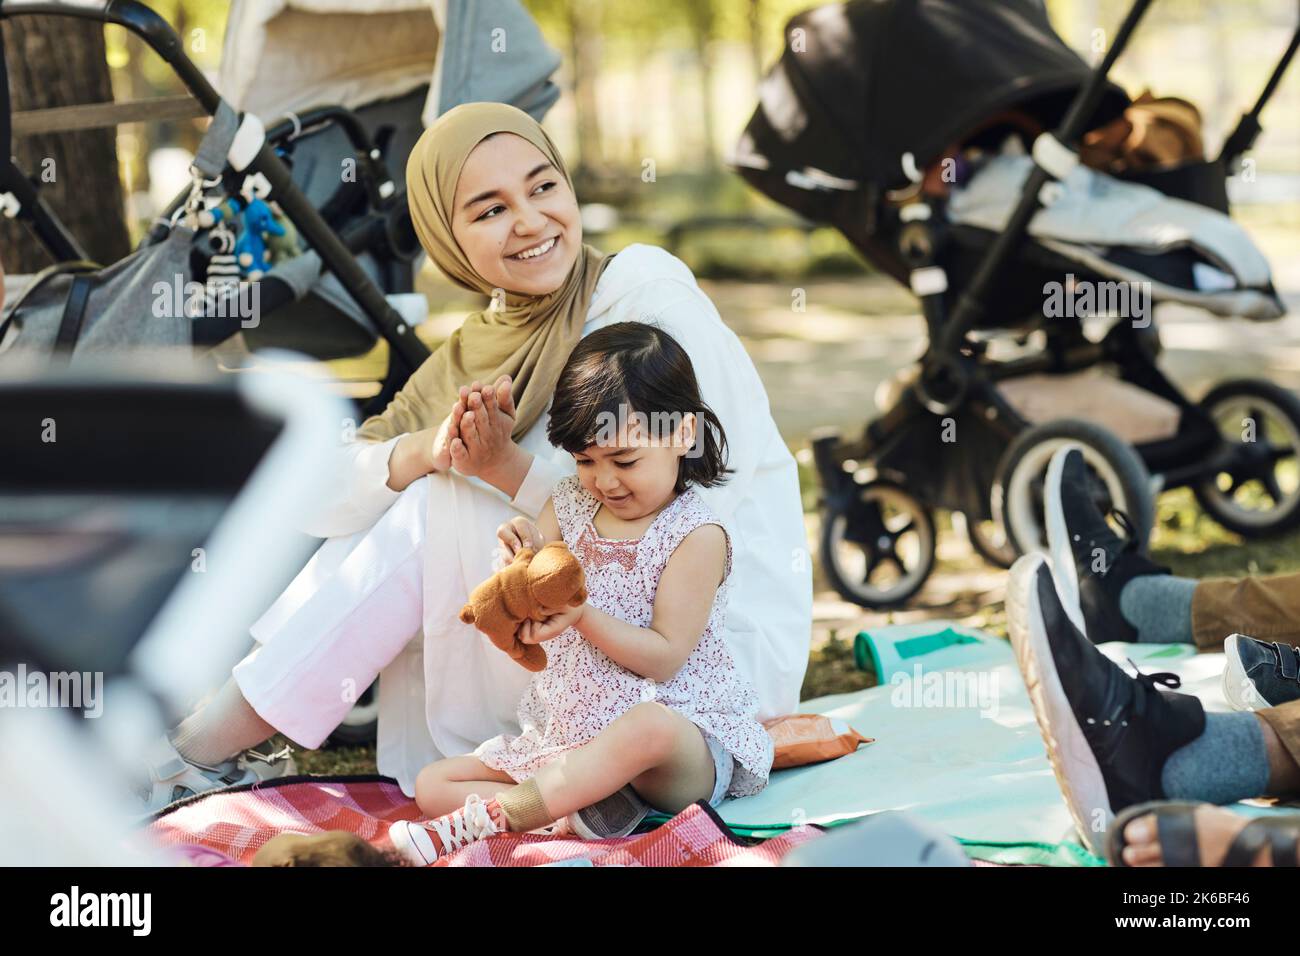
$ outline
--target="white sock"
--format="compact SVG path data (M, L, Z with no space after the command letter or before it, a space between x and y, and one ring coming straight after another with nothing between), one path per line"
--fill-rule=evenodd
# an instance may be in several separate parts
M211 700L180 723L170 736L173 744L182 757L188 761L210 766L218 764L266 740L278 731L260 717L247 701L232 676L218 691Z

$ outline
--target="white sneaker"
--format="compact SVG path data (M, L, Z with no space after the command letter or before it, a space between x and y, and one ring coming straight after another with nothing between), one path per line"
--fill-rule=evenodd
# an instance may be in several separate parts
M186 761L175 749L165 734L145 757L145 775L137 792L140 802L140 812L148 817L177 801L197 794L241 785L258 783L260 779L250 768L233 759L219 765L209 766Z
M470 794L462 808L422 824L412 821L398 821L389 827L389 836L394 848L402 858L412 865L421 867L431 865L439 858L462 848L485 837L501 832L491 818L484 801L476 794Z
M295 775L298 771L296 762L292 756L293 748L286 744L280 750L266 753L251 748L242 753L235 761L239 766L248 770L262 782Z
M276 752L265 754L251 750L217 765L206 765L187 760L180 755L165 733L154 745L145 759L145 774L137 791L141 812L147 818L175 802L198 794L240 786L260 783L297 772L291 748L287 746Z

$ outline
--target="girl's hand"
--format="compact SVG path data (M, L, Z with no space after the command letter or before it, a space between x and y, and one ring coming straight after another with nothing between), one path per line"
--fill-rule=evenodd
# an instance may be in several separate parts
M490 481L488 476L511 458L517 449L512 437L515 420L515 410L508 376L502 376L495 384L485 387L476 381L469 387L461 387L459 403L465 410L459 422L458 434L451 439L449 449L452 465L465 476L479 476Z
M545 542L539 529L533 522L523 516L517 516L499 526L497 534L507 558L511 558L521 550L527 548L537 551L543 547Z
M555 638L568 629L579 624L588 605L585 602L577 607L570 607L558 609L544 609L542 613L547 616L540 622L527 619L522 624L518 633L518 639L524 644L534 644Z

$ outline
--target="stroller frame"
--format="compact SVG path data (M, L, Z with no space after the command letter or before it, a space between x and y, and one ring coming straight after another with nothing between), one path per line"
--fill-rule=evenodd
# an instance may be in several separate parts
M363 128L350 111L335 106L304 113L298 126L287 120L265 131L258 149L241 173L262 174L271 186L270 198L275 200L328 270L334 274L389 345L389 365L380 393L367 403L367 411L380 411L431 352L352 256L352 250L364 242L366 230L358 229L343 238L336 234L293 181L289 167L275 154L275 142L309 125L337 121L357 149L361 163L376 163ZM215 115L223 100L186 53L174 29L157 12L137 0L103 0L92 5L82 0L0 0L0 19L30 15L63 16L122 26L139 37L172 68L209 117ZM15 217L26 221L41 243L60 261L85 260L87 255L46 204L26 176L6 156L0 159L0 190L10 191L20 205ZM6 71L0 69L0 92L4 114L3 142L8 143L8 84ZM167 212L174 213L181 203L178 199ZM267 303L272 308L278 303L268 296Z
M1018 554L1042 545L1041 539L1026 542L1010 519L1005 486L1038 445L1083 444L1090 466L1106 463L1096 495L1102 508L1123 505L1143 543L1154 520L1154 493L1190 485L1204 508L1229 529L1250 537L1300 526L1300 499L1272 523L1253 524L1220 508L1209 489L1222 472L1233 476L1228 500L1241 484L1258 477L1279 512L1283 503L1272 471L1278 460L1298 452L1225 440L1210 412L1219 402L1256 402L1300 430L1300 398L1268 382L1244 380L1220 384L1198 404L1188 400L1154 363L1160 347L1155 327L1140 329L1123 320L1114 324L1100 343L1087 340L1080 325L1046 323L1047 349L1042 353L999 363L986 358L987 343L974 333L985 324L996 288L1027 243L1029 222L1043 205L1044 188L1064 178L1077 160L1077 145L1106 92L1110 72L1152 1L1135 0L1105 55L1076 94L1053 133L1042 133L1032 149L1034 164L1008 222L979 259L951 309L945 301L948 281L938 253L953 240L939 200L902 207L897 247L922 306L930 338L916 381L857 438L845 439L830 430L813 435L812 451L823 494L821 562L833 586L847 599L871 608L901 606L922 587L934 564L936 535L930 508L962 512L972 545L984 559L1008 568ZM1079 371L1106 361L1117 364L1120 378L1175 403L1181 412L1176 436L1133 447L1102 427L1070 418L1031 426L999 392L998 383L1024 374ZM1260 132L1259 117L1300 46L1299 26L1252 109L1243 115L1216 160L1199 171L1217 173L1217 183L1198 182L1196 200L1227 212L1223 181ZM834 553L844 543L862 550L867 567L861 581L851 580ZM944 449L944 466L935 468L934 436L943 422L964 436ZM911 532L920 539L920 556L911 568L898 550L899 538ZM887 563L898 568L898 580L881 588L869 583L874 569ZM1000 544L978 528L992 519L1007 535ZM1033 503L1041 510L1041 473L1046 459L1039 453ZM882 509L887 505L904 514L891 527Z

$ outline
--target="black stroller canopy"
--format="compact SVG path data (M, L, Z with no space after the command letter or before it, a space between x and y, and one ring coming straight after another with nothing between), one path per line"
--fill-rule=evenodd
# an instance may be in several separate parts
M733 157L736 165L780 174L809 167L837 178L894 190L907 184L903 155L909 153L920 170L992 116L1010 108L1022 109L1048 129L1054 127L1091 70L1053 31L1040 0L855 0L808 10L787 23L785 51L763 82L759 106ZM1112 84L1094 117L1094 126L1119 114L1129 101L1123 91Z

